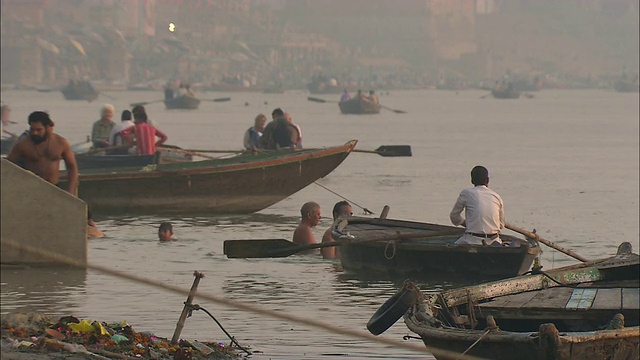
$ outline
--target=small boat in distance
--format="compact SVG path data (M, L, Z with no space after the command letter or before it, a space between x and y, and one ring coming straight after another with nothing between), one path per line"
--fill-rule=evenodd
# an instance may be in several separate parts
M61 89L62 94L66 100L85 100L90 102L97 99L99 93L93 86L89 81L83 81L69 80L69 83Z
M344 114L378 114L381 109L381 105L367 99L363 96L356 96L348 100L339 102L338 104L341 112Z
M491 92L492 96L497 99L516 99L520 97L521 93L521 92L516 90L512 88L507 88L505 89L492 89Z
M170 99L165 99L164 102L166 109L197 109L201 101L193 95L183 95Z
M504 246L483 246L464 244L453 244L464 232L464 228L437 224L382 218L371 218L351 217L343 229L333 232L334 241L346 238L359 240L343 245L339 248L341 265L346 271L369 275L376 274L385 277L405 277L410 276L423 279L456 280L480 279L484 280L501 279L522 274L529 270L534 260L541 252L539 244L533 239L527 240L507 235L501 235ZM366 239L385 239L380 241L366 241ZM382 214L388 213L388 207L384 208Z

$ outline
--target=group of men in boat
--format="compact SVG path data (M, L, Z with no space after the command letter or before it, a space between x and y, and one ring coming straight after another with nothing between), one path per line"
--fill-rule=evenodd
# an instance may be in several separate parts
M171 82L167 83L164 87L164 94L165 100L170 100L184 96L194 97L195 93L189 84L182 82L176 81Z
M504 205L501 196L488 187L489 181L489 172L487 168L477 165L471 171L471 181L474 186L461 191L450 214L450 220L454 225L465 227L465 233L454 243L458 245L503 246L500 236L500 231L505 225ZM312 231L312 228L318 225L322 216L319 203L313 202L306 202L301 209L301 220L293 235L293 242L299 245L305 245L317 243ZM322 242L333 242L332 233L338 222L353 215L353 209L347 201L342 201L335 204L332 212L334 223L323 235ZM336 246L322 248L321 253L324 259L339 258L339 250Z
M267 124L267 117L263 114L258 114L254 120L254 125L245 131L243 141L244 148L249 151L255 152L284 149L302 149L302 134L300 126L294 123L290 114L279 108L272 110L272 121Z
M370 90L368 96L362 93L362 90L359 89L357 92L356 97L361 99L375 104L379 104L379 100L377 96L375 94L374 90ZM344 88L343 92L340 99L340 102L344 102L349 101L352 99L349 93L347 88Z
M165 143L167 139L167 135L152 124L143 105L134 106L131 112L127 109L122 112L121 117L121 121L118 125L112 120L116 111L112 104L104 104L100 111L100 118L94 123L92 128L91 139L93 146L93 151L100 149L105 149L100 153L111 155L119 155L128 154L128 148L135 146L135 153L138 155L153 155L156 151L156 147Z

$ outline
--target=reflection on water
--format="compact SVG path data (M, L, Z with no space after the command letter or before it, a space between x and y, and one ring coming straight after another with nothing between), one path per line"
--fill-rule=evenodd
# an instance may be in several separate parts
M33 311L57 314L67 311L78 306L85 293L87 270L65 267L32 267L2 266L0 287L2 295L0 299L0 306L2 314L13 312L29 312Z

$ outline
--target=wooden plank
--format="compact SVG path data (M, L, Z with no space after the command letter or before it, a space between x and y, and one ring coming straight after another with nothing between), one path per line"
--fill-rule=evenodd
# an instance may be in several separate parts
M573 289L566 287L558 287L556 288L551 288L540 290L535 297L534 297L522 307L529 310L538 309L563 309L565 305L571 296Z
M624 288L622 291L622 308L626 310L639 310L640 306L640 296L638 288Z
M597 289L579 288L574 289L570 298L567 302L565 308L567 310L586 310L590 308L597 293Z
M538 292L533 291L504 296L493 300L489 302L478 305L482 308L506 308L517 309L521 307L528 302L537 295Z
M622 292L620 288L613 288L609 289L598 289L598 292L592 306L592 309L617 310L621 308L622 304Z

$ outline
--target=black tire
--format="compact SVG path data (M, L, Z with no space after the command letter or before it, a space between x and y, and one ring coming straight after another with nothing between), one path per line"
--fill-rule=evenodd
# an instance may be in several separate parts
M406 287L403 287L384 303L373 315L367 323L367 328L373 335L377 335L381 334L389 328L401 318L406 312L416 301L418 296L415 291L410 290Z

